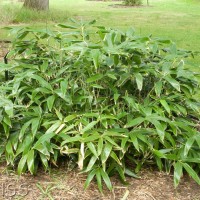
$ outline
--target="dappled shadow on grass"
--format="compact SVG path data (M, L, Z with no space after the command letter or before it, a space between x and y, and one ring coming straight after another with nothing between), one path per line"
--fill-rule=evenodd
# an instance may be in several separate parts
M99 2L97 1L104 2L116 2L116 3L108 5L109 6L115 8L141 8L150 7L154 7L150 5L143 5L145 4L139 5L133 5L135 6L131 5L126 5L121 1L123 0L86 0L89 1L95 1ZM117 2L122 2L120 3Z
M112 4L108 6L111 6L109 7L118 8L147 8L154 7L149 5L144 5L132 6L121 4Z

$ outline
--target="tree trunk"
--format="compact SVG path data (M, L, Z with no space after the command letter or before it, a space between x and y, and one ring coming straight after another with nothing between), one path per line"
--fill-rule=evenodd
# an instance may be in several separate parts
M24 3L24 7L31 9L40 10L48 10L49 8L49 0L25 0Z

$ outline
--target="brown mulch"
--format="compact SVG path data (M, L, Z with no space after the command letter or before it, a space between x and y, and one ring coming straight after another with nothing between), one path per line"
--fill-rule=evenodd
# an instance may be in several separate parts
M83 186L86 179L86 175L80 174L75 170L70 171L67 167L59 169L54 169L50 174L40 171L36 176L32 176L29 174L24 175L19 178L15 173L7 171L5 167L1 165L0 170L0 200L12 200L16 199L33 200L47 199L60 200L110 200L179 200L200 200L200 186L195 183L191 178L185 176L182 180L178 188L174 190L173 181L173 177L163 172L155 171L157 170L146 169L141 172L142 179L126 178L130 185L126 186L121 183L117 177L111 178L114 190L111 192L104 188L104 194L99 193L95 182L93 181L90 187L85 192Z

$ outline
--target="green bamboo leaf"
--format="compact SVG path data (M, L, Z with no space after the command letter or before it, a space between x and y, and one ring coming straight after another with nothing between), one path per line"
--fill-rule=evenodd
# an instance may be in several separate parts
M55 97L56 99L55 95L51 95L53 96L49 96L47 99L47 104L49 111L52 111L53 106L55 101Z
M196 134L198 135L194 136L195 139L200 149L200 134Z
M40 118L34 118L33 120L32 118L31 129L33 136L35 136L38 130L40 123Z
M34 174L34 161L35 159L34 154L34 150L30 150L27 155L27 160L28 170L32 173L30 174Z
M98 133L94 132L95 133L90 135L90 136L83 138L82 137L82 142L88 143L89 142L93 142L97 140L101 137Z
M129 139L128 136L127 138L123 138L121 141L121 148L123 153L127 152L126 151L126 149L129 145L129 143L127 143Z
M85 127L80 131L83 133L87 131L92 129L98 122L99 121L94 121L90 123Z
M120 166L116 166L116 168L118 172L121 179L125 182L125 180L126 182L125 171L124 167Z
M95 163L97 159L97 157L96 156L92 156L89 163L88 164L88 165L85 171L83 172L88 172L93 168Z
M119 100L120 94L114 94L114 101L116 105L117 103L118 98Z
M130 170L131 169L125 168L125 174L131 177L136 178L140 178L140 177Z
M137 117L139 118L136 118L128 122L125 126L125 128L127 128L140 125L143 121L144 123L145 118L141 117Z
M27 134L25 138L24 138L22 142L20 142L18 147L16 151L16 155L14 156L17 156L21 154L21 153L26 154L30 151L30 149L33 145L33 138L31 134Z
M84 189L86 190L94 177L97 171L97 169L93 169L88 175L86 181L84 185Z
M40 153L39 156L40 154L40 160L41 158L42 163L46 170L47 170L49 166L48 167L48 162L47 158L44 154Z
M116 137L114 136L119 137L128 137L125 133L121 132L119 132L115 129L111 131L105 131L103 135L105 136L109 136Z
M140 73L136 73L135 76L138 89L139 90L141 91L143 87L143 77Z
M101 54L99 49L95 49L91 51L91 57L92 55L94 65L96 69L99 67L99 59Z
M111 192L112 190L112 185L109 177L107 173L102 169L100 169L100 172L103 179L107 187Z
M87 145L91 152L93 153L96 158L98 158L98 154L94 145L92 142L88 142L90 143L87 143Z
M140 151L139 146L138 139L137 138L137 134L131 133L130 132L130 137L131 141L136 149L137 149L138 153Z
M24 31L20 33L18 33L20 34L16 37L21 40L25 38L28 34L30 32L26 31Z
M9 156L10 155L14 156L13 148L10 140L9 140L6 145L6 152Z
M187 142L185 144L184 152L184 156L188 156L187 155L193 144L195 140L195 138L193 137L189 137L191 138L188 138Z
M49 64L48 65L48 61L44 61L42 65L40 67L42 72L45 73L48 68Z
M11 120L9 116L8 115L4 115L3 122L6 122L4 123L10 127L12 126Z
M112 143L111 145L108 141L104 146L104 147L103 151L101 155L101 159L102 163L105 163L109 156L112 150Z
M123 86L130 78L130 74L129 73L125 73L121 75L119 81L117 81L116 85L119 87Z
M14 109L13 104L9 104L4 107L5 111L10 118L13 117L14 113Z
M156 82L154 88L155 86L155 91L157 96L160 97L160 96L162 89L163 85L161 81L157 81L159 82Z
M182 165L184 168L193 179L200 185L200 179L197 173L193 170L191 166L186 163L182 163Z
M121 161L119 159L114 151L113 150L110 154L111 157L120 165L122 165Z
M104 138L105 139L111 144L116 147L120 149L120 147L114 140L114 139L105 135Z
M38 151L47 157L48 157L49 160L50 157L50 153L48 149L47 150L47 146L45 143L45 145L41 143L37 145L32 148Z
M22 127L20 131L19 138L20 142L24 136L25 132L32 122L32 120L29 120L29 121L25 123Z
M136 110L138 110L138 105L135 101L134 97L124 96L126 97L122 97L128 102L130 108Z
M196 163L200 164L200 158L186 158L182 159L183 162L187 162Z
M95 75L94 75L86 80L87 83L89 83L97 81L103 78L104 76L101 74L97 74Z
M173 43L170 48L170 52L175 55L177 54L177 48L175 43Z
M117 80L117 77L113 74L109 73L105 74L110 78L114 80Z
M27 159L27 153L26 155L22 155L22 156L19 162L17 171L20 176L25 170Z
M103 148L103 139L104 138L100 137L98 143L97 150L98 156L101 155Z
M175 105L182 114L186 116L187 114L187 109L184 107L177 104Z
M103 192L102 185L101 171L99 168L96 172L97 185L100 192L102 193Z
M170 115L171 111L171 110L167 102L165 101L167 100L162 100L164 99L160 100L160 102L165 109Z
M161 151L154 149L153 150L153 154L154 154L159 158L166 158L166 155Z
M178 161L178 162L175 163L174 168L174 186L177 187L183 174L183 168L182 163Z
M57 116L60 121L63 121L63 116L60 110L56 109L55 108L56 114Z
M154 125L161 140L164 141L165 133L164 127L162 125L159 121L152 118L151 117L151 116L147 118L146 119Z
M91 84L90 86L94 88L100 89L104 89L105 88L100 85L96 84Z
M52 133L45 134L40 137L37 141L33 147L34 148L36 148L40 145L45 142L47 142L53 137L56 135L55 133L51 132Z
M58 121L51 126L45 133L45 134L49 134L55 132L55 130L59 128L61 126L62 122L58 120Z
M78 27L70 25L62 24L57 24L58 27L70 29L77 29Z
M169 83L177 90L180 92L180 83L174 79L169 75L164 78L169 82L167 83Z
M158 167L159 170L161 171L163 168L163 164L161 158L160 158L156 156L155 157L156 163Z
M79 141L79 143L82 139L83 138L79 135L76 135L76 136L68 138L64 141L61 143L61 146L65 145L67 143L71 143Z
M44 87L52 91L53 89L51 85L45 80L41 77L35 74L33 74L29 77L36 80Z
M60 84L60 88L63 95L65 95L67 91L68 85L68 80L63 80L65 81L61 81Z
M78 116L75 114L71 115L68 115L68 116L64 118L64 122L68 122L76 118Z

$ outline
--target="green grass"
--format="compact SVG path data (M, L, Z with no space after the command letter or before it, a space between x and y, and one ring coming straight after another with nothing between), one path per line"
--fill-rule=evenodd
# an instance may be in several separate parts
M58 22L66 22L68 17L74 17L85 20L92 19L97 19L99 24L115 28L126 29L133 26L138 34L146 35L153 34L153 36L158 37L169 38L175 41L179 47L199 51L200 41L198 38L200 37L199 29L200 31L200 2L192 0L150 0L150 6L146 7L146 1L144 1L144 6L142 7L129 8L121 7L113 7L114 4L120 4L121 2L115 2L109 1L105 2L80 0L50 0L50 11L47 13L37 13L33 11L21 10L22 3L16 3L11 5L8 1L0 1L0 26L2 27L9 24L13 25L30 24L32 25L30 26L45 27L47 22L49 27ZM7 34L5 31L1 30L0 35L4 38Z

